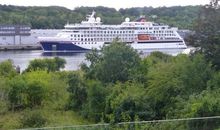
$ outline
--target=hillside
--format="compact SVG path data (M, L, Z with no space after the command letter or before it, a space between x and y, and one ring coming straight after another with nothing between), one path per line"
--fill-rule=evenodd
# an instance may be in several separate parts
M55 6L45 7L30 7L6 5L0 5L0 24L25 24L29 25L34 29L58 29L62 28L68 22L73 23L80 22L85 19L86 15L94 10L97 12L97 16L101 17L104 24L119 24L123 21L125 17L129 17L133 20L137 18L137 16L144 15L146 16L148 20L152 20L158 22L164 23L181 28L187 29L191 29L193 25L194 20L197 18L200 6L188 6L180 7L182 6L168 7L164 7L154 8L150 7L136 8L130 8L117 10L113 8L109 8L100 6L96 7L79 7L72 10L62 7Z

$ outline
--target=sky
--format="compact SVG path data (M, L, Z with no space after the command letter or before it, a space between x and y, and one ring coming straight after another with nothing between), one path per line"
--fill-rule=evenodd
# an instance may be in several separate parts
M96 6L100 6L111 7L117 9L117 10L121 8L139 7L143 7L145 6L149 7L150 6L155 7L168 6L166 7L173 6L177 6L182 5L180 6L191 5L203 5L208 4L210 0L0 0L0 4L12 5L27 6L62 6L70 9L74 9L75 7L86 6L92 7Z

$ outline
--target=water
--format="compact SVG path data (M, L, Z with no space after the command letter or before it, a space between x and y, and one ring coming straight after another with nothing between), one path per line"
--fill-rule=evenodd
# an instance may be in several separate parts
M40 59L45 58L52 58L57 56L65 59L67 63L64 70L75 70L79 69L80 65L82 62L86 62L85 59L85 53L44 53L44 52L40 50L28 51L20 50L22 51L0 51L0 62L5 61L3 60L11 59L13 62L15 66L19 65L22 71L27 68L28 65L30 61L36 59L36 58Z
M35 59L38 58L52 58L57 56L65 59L67 63L64 70L76 70L80 68L80 64L84 62L84 63L88 63L85 59L85 52L81 53L45 53L41 50L37 50L29 51L20 50L18 51L0 51L0 62L5 61L3 60L11 59L13 62L15 66L19 65L22 71L27 68L28 65L30 61ZM184 50L174 49L171 50L165 49L161 51L172 55L176 55ZM153 51L159 51L157 50L141 50L143 51L139 51L141 55L141 57L144 57L148 55Z

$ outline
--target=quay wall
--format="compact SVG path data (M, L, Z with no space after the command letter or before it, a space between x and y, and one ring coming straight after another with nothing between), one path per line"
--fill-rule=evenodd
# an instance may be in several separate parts
M40 46L38 39L38 37L50 36L54 36L59 32L62 30L58 29L33 29L30 31L30 35L1 35L0 38L0 50L30 50L41 49Z

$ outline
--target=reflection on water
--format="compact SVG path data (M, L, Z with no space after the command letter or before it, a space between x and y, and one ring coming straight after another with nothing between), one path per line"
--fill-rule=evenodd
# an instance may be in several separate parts
M9 59L13 60L15 66L20 66L21 70L24 70L28 65L30 61L35 59L38 58L51 58L59 56L57 57L63 58L65 59L67 63L65 66L65 70L75 70L79 69L81 63L84 62L86 63L85 58L85 56L86 52L48 52L44 52L40 50L35 50L31 51L29 50L27 51L21 50L19 51L0 51L0 62ZM162 50L159 50L168 54L175 55L176 55L184 50L174 49L170 50L166 49ZM142 51L138 51L141 55L141 57L144 57L148 55L153 51L159 51L157 50L140 50Z
M65 66L65 70L75 70L79 69L79 67L82 62L86 62L85 59L85 53L50 53L45 53L40 50L29 51L25 51L23 50L21 51L0 51L0 62L5 60L10 59L14 62L14 65L19 65L22 71L23 70L28 66L28 65L30 61L35 59L38 58L52 58L57 56L65 59L67 63Z

